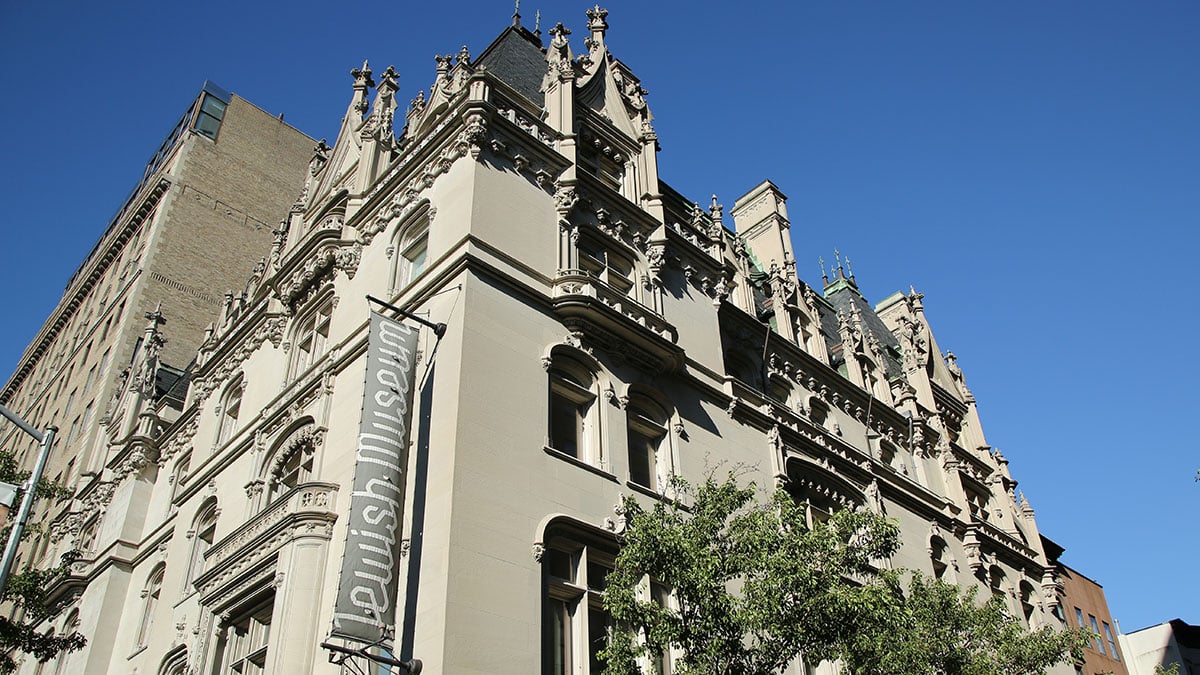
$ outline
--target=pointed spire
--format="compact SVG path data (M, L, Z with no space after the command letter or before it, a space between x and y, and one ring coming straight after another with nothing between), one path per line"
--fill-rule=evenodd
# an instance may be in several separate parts
M851 264L850 260L848 256L845 257L845 262L848 278L851 282L855 282L855 277L853 272L851 268Z
M829 286L829 279L825 269L823 257L819 256L818 260L820 266L822 279L825 286Z
M841 259L840 252L836 247L835 249L835 258L836 264L837 278L840 279L845 278L843 266Z
M535 10L535 26L533 31L534 35L540 38L541 34L540 25L540 10Z
M514 8L514 12L512 18L512 27L520 27L520 15L519 11L520 7L520 0L515 0Z

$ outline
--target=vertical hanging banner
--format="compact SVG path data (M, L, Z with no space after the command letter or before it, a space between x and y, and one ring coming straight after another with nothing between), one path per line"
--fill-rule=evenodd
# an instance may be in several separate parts
M331 636L372 643L380 639L386 628L394 627L398 581L398 570L411 412L414 395L415 363L418 331L372 311L370 319L363 407L357 446L347 535L334 610Z

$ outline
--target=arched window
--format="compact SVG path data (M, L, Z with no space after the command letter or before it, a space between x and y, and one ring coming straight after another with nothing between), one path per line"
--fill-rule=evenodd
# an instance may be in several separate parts
M187 671L187 660L188 654L186 648L181 646L174 651L168 654L164 659L158 671L158 675L186 675Z
M428 257L428 234L430 218L430 205L426 203L417 209L397 231L393 243L396 254L391 283L391 288L395 291L405 287L422 274L425 269Z
M1020 584L1019 590L1022 613L1024 619L1027 625L1032 628L1037 628L1037 617L1038 602L1036 590L1028 581L1023 579Z
M993 565L989 568L987 578L990 591L993 596L998 598L1004 603L1005 609L1011 610L1008 601L1006 578L1004 571L998 565Z
M242 378L238 378L224 392L218 413L219 419L216 443L217 447L223 446L233 434L236 429L241 405L245 382Z
M35 675L43 675L46 665L48 661L39 659L32 674ZM52 628L45 633L46 639L53 639L56 634L55 630Z
M216 499L210 499L201 507L195 519L191 533L192 541L192 548L188 571L185 581L185 593L191 592L193 583L205 570L205 555L212 546L215 540L215 530L218 512Z
M78 548L80 552L84 557L88 557L93 550L97 534L99 520L98 516L87 523L81 530L78 539Z
M176 462L171 478L171 492L169 510L173 512L175 507L174 503L176 498L181 492L188 479L190 471L191 454L190 449L182 455Z
M602 599L616 551L615 542L564 527L558 527L547 532L541 557L545 594L543 600L543 672L555 675L578 675L601 672L605 667L598 653L606 647L607 631L612 622L610 615L604 610Z
M627 426L629 473L631 482L655 491L662 491L672 474L672 466L668 428L668 416L661 406L644 396L633 396L627 404Z
M72 610L63 624L62 636L68 636L77 632L80 625L80 615L78 609ZM54 675L69 672L65 667L67 662L71 655L69 652L60 652L55 658L53 671Z
M166 566L160 562L151 572L141 593L143 601L142 616L137 637L137 647L146 645L156 609L161 595L161 589Z
M331 298L321 302L316 309L303 316L297 323L293 334L291 372L294 378L305 371L325 353L329 335L330 321L333 305Z
M266 504L270 504L299 485L312 479L315 451L322 438L322 430L310 422L289 434L285 438L268 457L264 466L266 475L267 491Z
M598 465L602 460L599 446L598 411L595 376L591 370L578 361L565 356L556 356L550 368L550 412L548 442L551 449L576 459Z
M946 541L940 536L934 535L930 537L929 550L934 577L942 581L953 584L957 583L954 572L954 565Z

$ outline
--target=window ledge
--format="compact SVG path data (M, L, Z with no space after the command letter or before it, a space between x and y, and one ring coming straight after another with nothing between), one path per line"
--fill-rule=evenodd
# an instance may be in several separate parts
M575 466L579 467L613 482L619 482L617 476L605 470L571 456L548 446L544 446L543 449L546 454L550 456L564 461Z
M634 482L630 480L631 481L625 481L625 485L632 490L655 499L663 501L673 501L668 496L656 490L642 484Z

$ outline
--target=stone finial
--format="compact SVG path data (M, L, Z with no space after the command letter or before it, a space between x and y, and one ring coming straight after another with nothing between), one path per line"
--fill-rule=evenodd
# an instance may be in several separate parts
M591 50L604 47L604 36L608 26L606 19L608 13L607 9L603 9L598 4L587 10L586 14L588 18L588 28L591 32L588 43Z
M818 261L820 266L821 272L821 276L823 280L824 285L829 286L829 279L825 269L823 257L819 256Z
M465 65L469 66L471 58L467 45L463 45L457 55L457 63L461 65Z
M350 72L351 76L355 79L354 86L356 90L360 89L364 91L369 88L376 86L371 76L373 72L369 66L368 60L365 60L361 68L352 69Z
M558 22L549 31L549 33L552 37L552 46L559 49L567 44L567 38L571 33L570 29L566 28L562 22Z
M436 71L439 79L448 79L453 59L453 55L446 54L448 55L435 55L435 60L437 64Z
M158 333L158 326L165 324L167 321L161 311L161 303L160 301L152 312L148 312L144 315L148 322L146 329L146 333Z
M536 36L540 38L541 34L540 25L540 10L535 10L535 25L533 33Z
M352 104L353 109L360 114L365 113L368 107L367 96L367 92L370 88L376 86L371 76L372 72L366 59L362 66L363 67L350 70L350 74L354 79L353 89L354 93Z
M512 17L512 27L520 27L520 15L519 11L520 5L520 0L514 0L514 11Z

